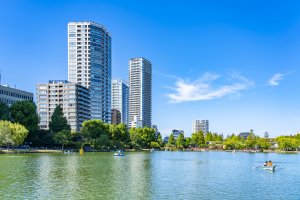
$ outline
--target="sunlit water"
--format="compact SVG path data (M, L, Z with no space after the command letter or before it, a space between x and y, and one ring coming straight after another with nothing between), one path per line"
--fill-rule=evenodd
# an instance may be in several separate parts
M87 153L83 155L35 154L0 155L0 199L121 199L226 199L277 199L300 199L300 154L231 153L223 152L155 152L151 153L141 152L127 153L125 157L113 157L113 153ZM271 160L278 165L277 170L273 173L252 167L259 166L266 160Z

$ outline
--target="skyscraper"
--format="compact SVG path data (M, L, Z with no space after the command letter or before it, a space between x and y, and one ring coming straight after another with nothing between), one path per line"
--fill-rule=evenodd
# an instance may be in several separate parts
M125 81L121 80L114 79L113 81L112 79L112 109L115 109L119 111L121 115L121 122L127 125L128 126L129 125L128 123L129 115L128 117L129 111L129 87L127 83Z
M91 101L90 108L90 115L91 119L100 119L107 123L111 122L111 37L109 33L102 25L91 22L70 22L68 25L68 80L89 88Z
M139 124L144 127L144 126L151 127L152 119L152 66L151 62L144 58L133 58L129 60L129 119L130 127L134 127Z
M209 121L207 120L194 120L193 123L192 127L193 131L193 133L195 133L199 131L201 131L205 134L209 132Z

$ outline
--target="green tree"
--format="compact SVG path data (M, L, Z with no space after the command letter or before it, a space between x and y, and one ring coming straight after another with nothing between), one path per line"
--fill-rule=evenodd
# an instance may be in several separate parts
M200 132L194 133L192 134L192 138L193 144L194 144L199 147L201 147L205 146L205 140L204 135L202 131L198 131Z
M259 138L257 141L257 146L262 149L269 149L271 145L268 141L267 138Z
M170 147L175 145L175 139L173 134L172 133L169 137L168 141L167 146L171 146Z
M225 139L224 144L224 148L227 149L232 150L236 150L245 148L245 145L242 140L244 140L241 137L237 136L234 134L233 134L229 136Z
M28 142L33 142L37 140L37 134L38 130L39 118L37 113L36 106L32 101L26 101L18 101L13 104L10 109L12 122L21 124L21 125L25 126L25 127L29 132L28 136L26 140Z
M57 132L53 135L53 139L56 144L58 144L62 145L62 150L63 150L65 145L70 144L71 140L71 131L69 130L62 130L58 132Z
M160 148L160 144L158 142L154 141L153 141L150 143L150 147L153 148Z
M102 135L108 135L109 133L109 126L106 125L108 124L104 124L101 120L94 119L92 120L88 120L84 122L83 122L81 131L83 139L89 144L91 145L95 145L96 139L97 139ZM99 140L97 143L99 144ZM102 145L97 145L100 146Z
M28 131L24 126L17 123L13 123L8 121L0 121L0 145L7 145L16 146L21 145L24 141L28 134Z
M155 134L155 130L151 128L145 127L143 128L131 128L129 132L130 132L131 147L132 146L134 148L150 148L151 146L151 142L155 142L156 140Z
M10 120L10 110L9 108L5 103L1 102L0 103L0 120Z
M110 142L109 138L107 134L103 134L99 136L95 141L95 147L99 149L103 149L110 148L111 144L111 140Z
M268 139L269 137L269 135L267 131L264 133L264 138Z
M51 120L49 124L49 129L52 134L54 134L61 131L66 130L70 130L70 125L69 125L67 120L66 117L64 117L63 111L60 105L57 105L51 117Z
M184 135L181 133L178 137L176 141L176 147L181 148L183 148L184 144Z
M213 138L213 134L210 132L208 132L205 136L205 142L207 143L211 141L216 141L214 139L216 138Z
M159 133L157 137L157 142L161 147L163 144L163 140L161 134Z
M113 142L113 145L117 147L118 148L124 148L129 143L130 139L130 135L127 128L125 124L121 123L117 125L113 124L110 124L109 127L110 138Z
M255 147L257 143L257 137L253 134L255 133L251 132L250 133L245 141L246 148L251 149L255 148Z
M184 147L187 148L191 145L192 141L193 140L189 137L187 138L186 138L185 142Z

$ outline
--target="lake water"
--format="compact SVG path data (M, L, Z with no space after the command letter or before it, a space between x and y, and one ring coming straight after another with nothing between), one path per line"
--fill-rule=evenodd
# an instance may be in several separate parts
M300 199L300 154L251 153L207 152L132 152L123 157L113 157L113 153L86 153L82 156L78 154L71 155L55 154L34 154L0 155L0 199L119 199L206 199L246 199L277 199ZM259 168L253 170L253 167L261 165L265 160L271 160L279 166L274 173L263 170Z

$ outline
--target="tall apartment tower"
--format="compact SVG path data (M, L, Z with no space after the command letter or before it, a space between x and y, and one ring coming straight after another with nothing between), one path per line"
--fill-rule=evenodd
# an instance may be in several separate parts
M205 134L209 132L209 121L207 120L194 120L193 123L192 127L193 133L195 133L201 131Z
M121 115L121 122L127 125L128 127L129 123L129 87L127 83L125 81L121 80L114 79L113 81L112 79L112 109L115 109L119 111Z
M88 88L90 92L91 103L90 106L90 115L91 119L100 119L104 122L109 123L111 122L111 37L109 33L102 25L91 22L70 22L68 25L68 80Z
M129 60L129 119L130 127L136 127L138 123L140 126L145 127L143 126L151 127L152 119L152 66L151 62L144 58L133 58Z

